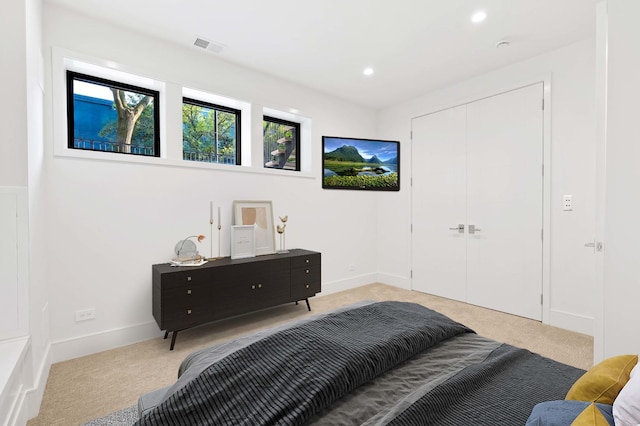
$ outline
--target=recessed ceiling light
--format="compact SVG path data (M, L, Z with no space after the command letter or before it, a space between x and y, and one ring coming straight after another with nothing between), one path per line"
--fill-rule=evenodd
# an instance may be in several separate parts
M373 68L369 67L368 67L363 70L363 74L366 76L369 76L373 74L374 72Z
M484 11L478 11L472 15L471 20L472 22L477 23L484 21L486 19L487 15Z

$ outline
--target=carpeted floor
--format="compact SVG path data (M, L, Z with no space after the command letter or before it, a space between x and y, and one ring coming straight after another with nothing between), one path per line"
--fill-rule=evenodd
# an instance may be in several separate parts
M131 406L108 415L88 422L83 424L82 426L130 426L134 424L138 419L138 415L137 406Z
M591 367L593 362L593 339L588 336L545 325L538 322L451 300L380 284L373 284L346 291L310 299L313 312L308 312L305 305L289 304L183 331L178 336L174 351L169 351L169 339L158 338L76 359L55 364L51 368L39 416L29 421L28 426L79 425L135 405L140 395L170 384L175 381L180 362L192 351L258 330L362 300L395 300L415 302L440 312L468 326L481 335L527 349L558 361L584 369ZM124 423L88 423L93 426L100 424L128 424Z

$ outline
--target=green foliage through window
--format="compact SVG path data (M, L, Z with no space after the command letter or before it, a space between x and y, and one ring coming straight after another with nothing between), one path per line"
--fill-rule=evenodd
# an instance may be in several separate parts
M241 111L184 97L182 114L183 128L183 159L193 161L240 165L240 123Z
M67 70L68 147L72 149L112 152L148 156L159 156L159 92L118 82L78 73Z

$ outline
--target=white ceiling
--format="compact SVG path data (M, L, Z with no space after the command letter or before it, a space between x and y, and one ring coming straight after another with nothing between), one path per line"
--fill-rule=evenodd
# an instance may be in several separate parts
M45 0L94 17L200 51L205 54L248 67L372 108L379 109L420 95L435 89L592 36L595 32L595 0L268 0ZM222 53L212 53L193 46L196 36L224 45ZM488 18L480 24L471 24L470 17L477 9L486 11ZM496 49L496 43L504 38L512 42L509 47ZM374 67L374 75L365 78L362 73L365 67Z

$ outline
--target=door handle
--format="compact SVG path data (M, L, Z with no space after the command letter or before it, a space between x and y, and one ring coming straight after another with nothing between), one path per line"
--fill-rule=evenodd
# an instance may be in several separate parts
M594 248L594 252L601 252L603 248L603 243L594 241L594 242L587 243L583 246L587 247Z
M479 232L482 230L480 229L475 227L475 225L471 224L469 226L469 234L474 234L475 232Z
M464 233L464 229L465 225L464 224L460 224L456 227L450 227L449 230L456 230L460 233Z

